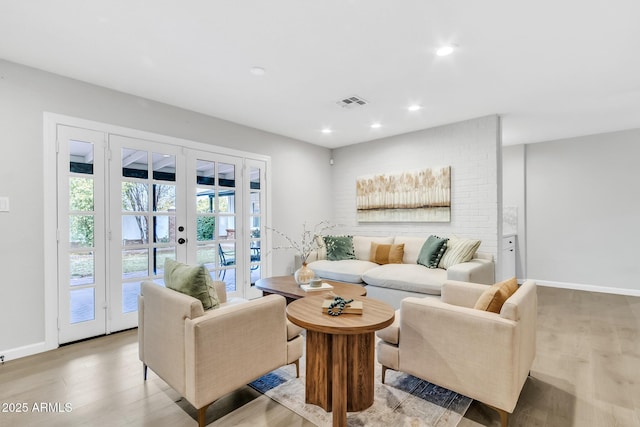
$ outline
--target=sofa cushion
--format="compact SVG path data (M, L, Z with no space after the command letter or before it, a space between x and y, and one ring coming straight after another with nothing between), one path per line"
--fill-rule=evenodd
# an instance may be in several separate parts
M417 260L417 264L423 265L429 268L438 268L439 263L446 250L447 238L441 238L437 236L431 235L427 239L423 245Z
M326 279L354 283L362 283L362 274L367 271L378 266L379 265L369 261L355 260L343 260L337 261L320 260L309 263L308 265L316 274L318 276Z
M463 263L471 260L482 242L480 240L468 239L455 237L451 237L448 241L446 250L439 264L439 267L446 269L453 265Z
M395 244L404 244L404 250L403 263L408 264L416 264L418 256L427 238L425 237L400 236L396 236L393 242Z
M441 285L447 278L447 274L445 270L441 269L430 269L421 265L415 264L387 264L368 270L362 275L362 279L369 285L402 290L413 292L439 295L441 291Z
M194 266L181 263L167 258L164 264L164 282L166 287L198 299L202 302L202 305L205 310L216 308L220 305L213 282L205 266Z
M394 237L384 237L362 236L353 236L353 241L354 251L356 259L360 260L369 261L370 257L371 243L386 244L390 244L394 243Z
M370 256L369 261L378 264L387 264L392 263L401 264L403 259L404 249L404 244L380 244L373 242L371 244Z
M495 284L486 289L480 296L476 302L474 308L475 309L496 313L500 313L502 306L509 297L515 293L518 288L516 277L509 279Z
M355 259L355 256L352 236L324 236L324 241L327 253L327 260L334 261Z

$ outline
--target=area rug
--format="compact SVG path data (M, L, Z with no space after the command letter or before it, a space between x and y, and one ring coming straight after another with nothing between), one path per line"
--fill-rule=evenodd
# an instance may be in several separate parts
M372 406L361 412L348 412L347 417L348 426L395 426L428 427L454 427L458 424L471 403L471 399L404 373L387 370L385 384L381 384L381 367L376 362L374 402ZM332 426L332 414L315 405L304 404L305 375L304 358L301 357L300 378L295 378L295 367L291 365L280 368L254 381L250 386L320 427Z

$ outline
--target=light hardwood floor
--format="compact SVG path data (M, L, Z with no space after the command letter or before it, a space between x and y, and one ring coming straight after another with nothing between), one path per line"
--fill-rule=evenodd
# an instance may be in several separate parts
M525 385L518 404L510 420L510 426L577 427L640 426L640 298L539 287L538 351L530 377ZM137 356L137 332L132 330L62 347L53 351L8 362L0 367L0 410L10 410L14 412L0 412L0 426L196 426L196 411L152 372L146 383L142 380L142 368ZM240 426L307 427L313 424L246 386L211 405L207 414L208 426ZM498 426L500 422L496 412L474 401L459 427ZM16 413L14 404L27 403L27 413ZM34 405L42 409L40 403L45 403L47 412L34 412ZM64 412L68 402L70 411Z

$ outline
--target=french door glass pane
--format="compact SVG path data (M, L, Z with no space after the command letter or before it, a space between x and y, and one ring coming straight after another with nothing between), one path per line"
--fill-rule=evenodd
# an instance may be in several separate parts
M214 240L215 230L215 216L209 215L197 215L197 241L207 241Z
M235 204L235 190L224 190L220 190L218 196L219 196L218 205L218 211L221 213L235 213L236 209Z
M197 213L212 213L216 211L215 202L215 190L203 187L198 187L196 190L196 209Z
M139 280L135 282L126 282L122 284L122 313L127 313L137 311L138 305L137 297L140 293L140 287L141 283Z
M199 244L196 251L196 255L197 263L205 266L209 270L213 270L215 267L216 258L219 256L217 249L218 245L211 243L207 243L203 244Z
M175 242L176 231L175 222L175 216L154 216L154 243L170 243Z
M126 148L122 148L122 176L127 177L148 179L148 155L147 151L138 150Z
M235 187L235 165L223 163L219 163L218 176L218 185L221 187Z
M73 324L86 321L95 320L95 291L93 287L90 288L76 289L70 291L70 323Z
M131 249L129 250L122 250L122 265L123 279L135 277L142 277L149 276L149 253L148 249Z
M176 189L175 185L158 184L154 184L154 199L153 210L156 212L170 212L175 211L176 197Z
M212 186L215 185L215 162L198 159L196 162L196 184L201 185L208 185Z
M69 209L72 211L94 211L94 182L93 178L69 177Z
M252 214L259 214L260 212L260 192L256 191L251 191L250 196L250 200L249 213Z
M137 182L124 181L122 184L122 210L126 212L147 212L149 209L149 195L148 184Z
M93 174L94 147L93 143L71 140L69 142L69 171L73 173L84 174Z
M169 247L160 247L154 248L153 253L153 262L154 260L153 269L154 275L164 276L164 264L166 259L176 260L176 251L175 247L171 246Z
M127 246L131 245L148 244L148 217L141 215L127 215L122 217L122 233L123 245Z
M94 251L88 251L86 252L72 252L69 254L70 268L70 285L73 286L93 284L95 280L95 268Z
M153 165L153 177L155 180L170 181L176 181L176 159L174 155L165 154L153 153L152 157Z
M221 241L219 244L220 266L225 267L232 266L236 264L236 247L234 242L230 241Z
M69 215L69 240L71 248L89 248L94 246L94 215Z

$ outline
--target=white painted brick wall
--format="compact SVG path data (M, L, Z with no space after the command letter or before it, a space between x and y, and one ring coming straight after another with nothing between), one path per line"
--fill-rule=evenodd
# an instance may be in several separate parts
M334 222L340 225L337 232L362 235L415 235L426 236L434 234L446 237L453 235L482 239L480 251L490 253L497 257L499 228L499 203L498 192L501 187L498 183L499 116L490 116L336 149L332 152L334 161L332 179L334 210ZM356 180L358 176L379 173L390 173L436 166L451 166L452 182L452 198L451 223L358 223L356 215Z

